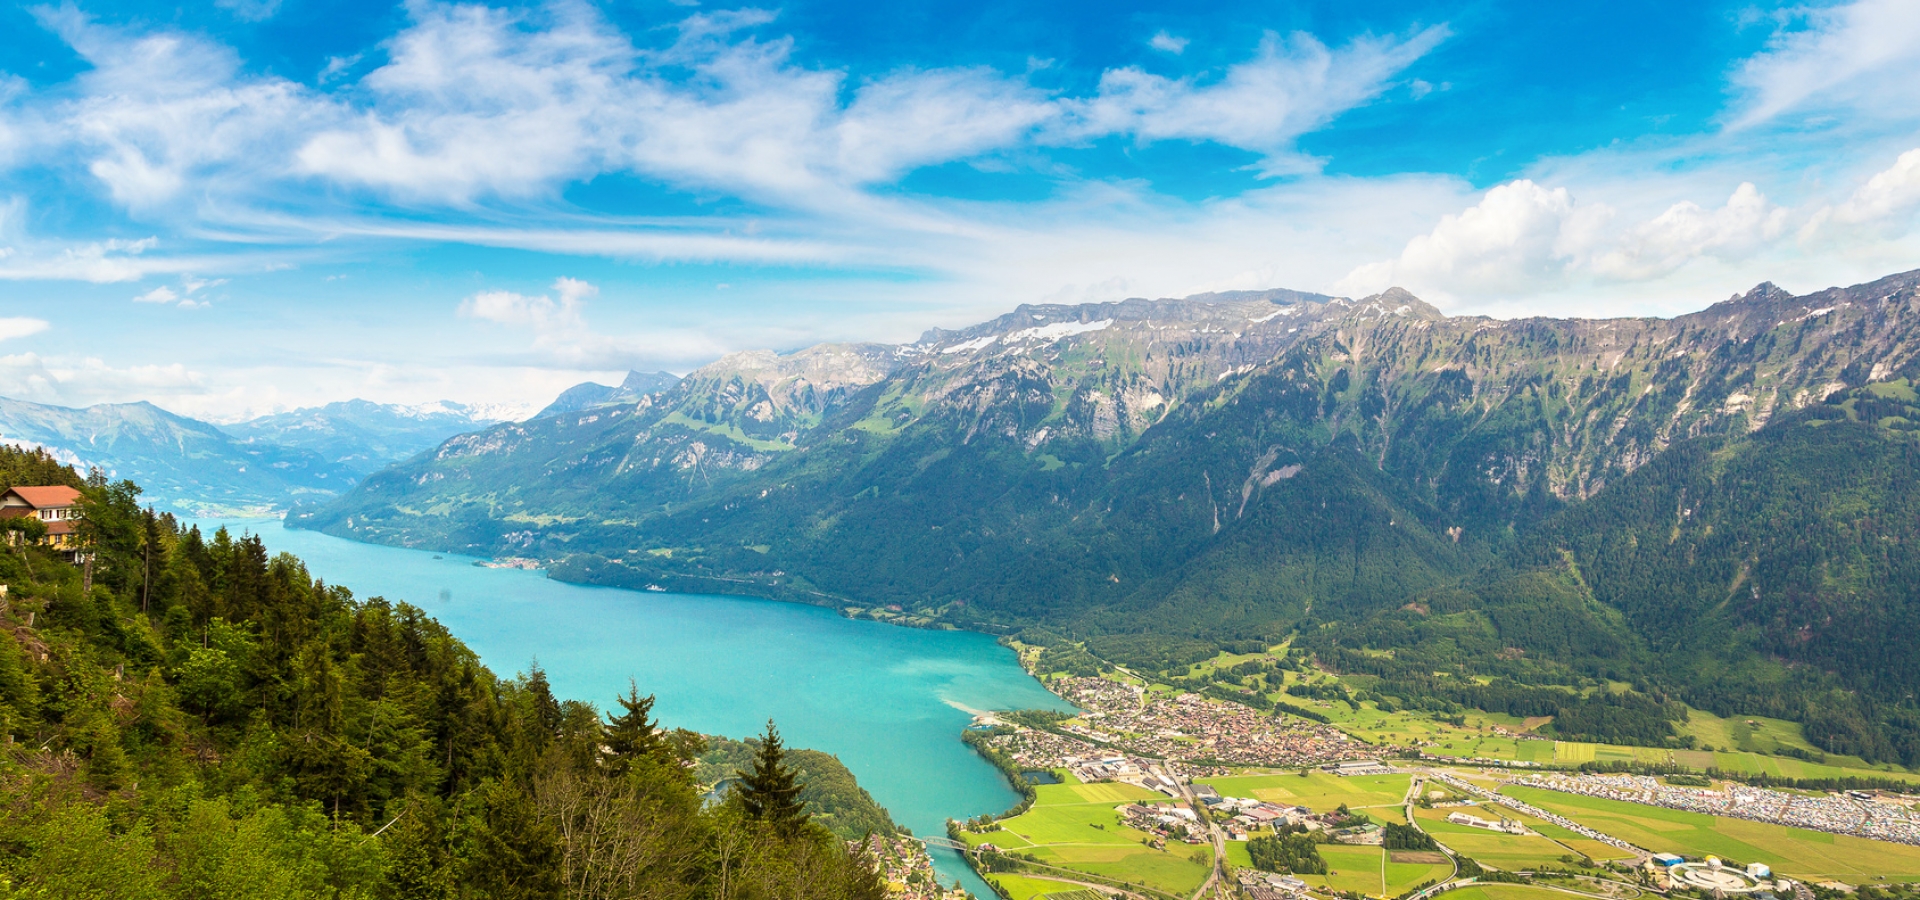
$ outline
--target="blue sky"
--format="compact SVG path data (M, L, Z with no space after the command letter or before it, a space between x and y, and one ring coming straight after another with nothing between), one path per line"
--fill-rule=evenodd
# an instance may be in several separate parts
M803 2L745 8L690 1L511 5L227 0L162 8L134 2L0 8L0 395L71 405L139 399L218 420L348 397L537 405L565 385L638 367L685 371L734 350L841 340L910 340L926 327L968 324L1024 302L1097 300L1279 286L1358 296L1399 284L1458 314L1664 315L1698 308L1767 279L1803 291L1920 266L1920 4L1357 2L1015 4Z

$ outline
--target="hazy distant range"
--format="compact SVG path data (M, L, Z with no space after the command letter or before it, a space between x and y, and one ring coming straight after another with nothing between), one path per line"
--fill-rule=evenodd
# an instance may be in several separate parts
M412 406L376 403L357 399L265 416L238 423L218 425L174 414L146 402L95 405L76 409L0 397L0 443L45 449L65 462L138 482L145 490L142 500L160 509L197 515L274 512L340 495L371 473L435 447L452 437L507 420L498 409L443 402ZM623 402L672 386L678 379L668 373L632 373L619 387L587 383L568 390L537 417Z

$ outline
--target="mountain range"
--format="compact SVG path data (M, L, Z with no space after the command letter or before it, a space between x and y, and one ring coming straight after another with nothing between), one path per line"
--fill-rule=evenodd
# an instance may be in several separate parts
M971 329L930 331L911 344L827 344L788 354L734 353L638 400L484 428L366 479L348 495L291 523L361 540L545 559L556 577L595 583L783 596L924 625L1015 632L1034 642L1074 640L1163 660L1169 647L1293 639L1328 661L1407 693L1458 697L1489 678L1587 693L1629 737L1657 742L1683 705L1800 719L1822 747L1872 758L1920 762L1920 646L1887 638L1920 625L1920 572L1910 558L1920 527L1913 491L1920 345L1920 272L1798 297L1769 283L1684 317L1594 320L1449 317L1400 289L1359 300L1277 290L1083 305L1029 305Z
M636 402L643 396L661 392L678 383L679 377L663 371L650 373L631 371L620 386L610 386L592 382L584 382L563 392L550 404L533 417L538 418L569 412L576 412L594 407Z
M145 489L144 501L163 509L200 514L277 510L338 495L370 473L457 435L498 421L490 412L447 403L416 407L383 405L357 400L262 417L224 427L174 414L148 403L104 404L78 409L0 398L0 443L44 448L66 463L138 482Z

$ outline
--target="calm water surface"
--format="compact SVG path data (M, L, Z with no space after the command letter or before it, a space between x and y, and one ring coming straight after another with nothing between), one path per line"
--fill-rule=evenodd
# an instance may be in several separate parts
M835 753L900 824L923 836L943 836L945 820L1003 811L1018 800L999 774L958 740L974 709L1069 708L1019 668L1013 654L983 634L926 631L845 619L826 609L773 601L586 587L549 580L541 573L476 567L472 558L356 543L312 532L285 529L275 519L200 522L207 532L220 525L261 536L270 551L300 556L315 576L350 589L360 598L380 596L425 608L502 675L523 671L537 657L558 695L608 708L631 679L658 699L654 714L667 725L740 738L760 732L771 717L791 744ZM956 856L939 850L934 859L946 883L960 877L977 895L992 896Z

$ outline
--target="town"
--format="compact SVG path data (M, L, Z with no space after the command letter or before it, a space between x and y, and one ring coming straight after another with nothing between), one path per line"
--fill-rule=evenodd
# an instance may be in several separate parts
M1365 746L1336 728L1292 717L1263 713L1245 706L1213 700L1191 693L1168 695L1133 685L1099 678L1067 677L1051 681L1052 690L1084 711L1077 720L1061 725L1061 730L1088 740L1092 745L1124 748L1137 755L1206 766L1300 766L1350 758L1365 751Z

